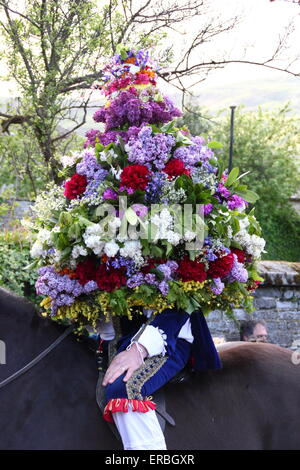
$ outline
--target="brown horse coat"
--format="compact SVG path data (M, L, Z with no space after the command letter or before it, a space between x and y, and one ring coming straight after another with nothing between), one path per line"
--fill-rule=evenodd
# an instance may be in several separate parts
M300 449L300 365L294 365L291 360L291 351L270 344L256 343L238 343L225 345L219 348L223 369L216 372L205 372L188 383L168 388L168 411L175 416L178 424L175 440L175 431L167 430L167 440L169 448L194 449Z

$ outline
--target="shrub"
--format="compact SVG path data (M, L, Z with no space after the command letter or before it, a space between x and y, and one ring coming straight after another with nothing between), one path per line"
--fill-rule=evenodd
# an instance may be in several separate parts
M37 273L35 269L25 269L25 267L31 263L29 240L29 235L24 229L16 228L10 231L6 230L0 231L0 286L5 288L36 303L39 303L41 298L35 294L35 282L37 278Z

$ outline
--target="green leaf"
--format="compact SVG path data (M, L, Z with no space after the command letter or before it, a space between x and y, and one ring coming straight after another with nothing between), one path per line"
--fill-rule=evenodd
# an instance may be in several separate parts
M69 256L72 250L72 247L68 246L70 247L65 248L61 253L61 259L64 260L68 258L69 258Z
M216 141L210 141L207 146L211 149L220 149L224 147L224 145L223 144Z
M239 168L236 167L231 170L225 183L225 186L230 186L234 183L237 178L239 174Z
M180 131L179 131L176 136L176 142L188 145L190 145L194 143L185 135Z
M245 190L247 191L235 191L235 193L244 199L248 202L254 204L259 198L258 194L253 191L249 190Z
M31 263L27 265L22 269L26 270L31 270L35 269L41 265L42 260L41 259L37 259Z
M68 212L62 212L59 217L59 225L63 226L68 225L72 223L72 215Z
M167 133L173 129L174 125L174 121L175 120L171 121L165 124L161 127L161 131L165 133Z
M169 242L167 242L166 256L168 257L171 252L173 249L173 245Z
M159 247L155 245L151 245L150 248L151 251L151 255L155 258L161 258L163 254L163 252L162 248Z
M81 227L83 226L83 227L87 226L92 225L92 222L84 217L79 215L78 217L78 221Z

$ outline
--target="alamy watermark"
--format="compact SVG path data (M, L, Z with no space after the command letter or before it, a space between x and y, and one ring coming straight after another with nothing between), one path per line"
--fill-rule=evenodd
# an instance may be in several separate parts
M179 240L184 241L186 250L198 250L202 248L207 229L204 219L204 204L172 204L168 205L160 204L152 204L147 207L143 204L134 204L128 208L127 203L127 197L121 195L118 199L119 205L117 210L112 204L108 203L101 204L95 211L95 215L102 218L98 224L98 228L103 238L107 241L117 239L122 240L147 240L150 242L155 243L162 239L169 238L171 243L176 245Z
M4 341L0 340L0 365L2 365L6 364L6 346Z

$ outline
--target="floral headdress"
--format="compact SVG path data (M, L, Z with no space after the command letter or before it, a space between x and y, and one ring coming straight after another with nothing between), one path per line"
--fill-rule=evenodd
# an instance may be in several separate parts
M36 284L37 292L45 297L41 304L53 318L77 322L81 325L96 325L99 318L120 315L131 317L133 311L151 308L157 313L171 306L191 313L200 308L205 314L218 307L230 315L237 306L251 310L253 291L262 280L257 273L255 264L264 248L264 241L260 236L260 228L249 204L255 202L256 195L240 183L239 172L236 167L228 174L214 152L221 145L213 141L208 143L201 136L193 137L186 128L177 128L175 119L182 113L169 99L161 94L157 87L157 67L151 62L148 52L120 49L105 69L102 89L108 100L94 115L94 121L104 123L105 130L89 130L83 152L62 157L64 183L39 196L34 209L36 216L32 228L37 237L31 251L40 275Z

